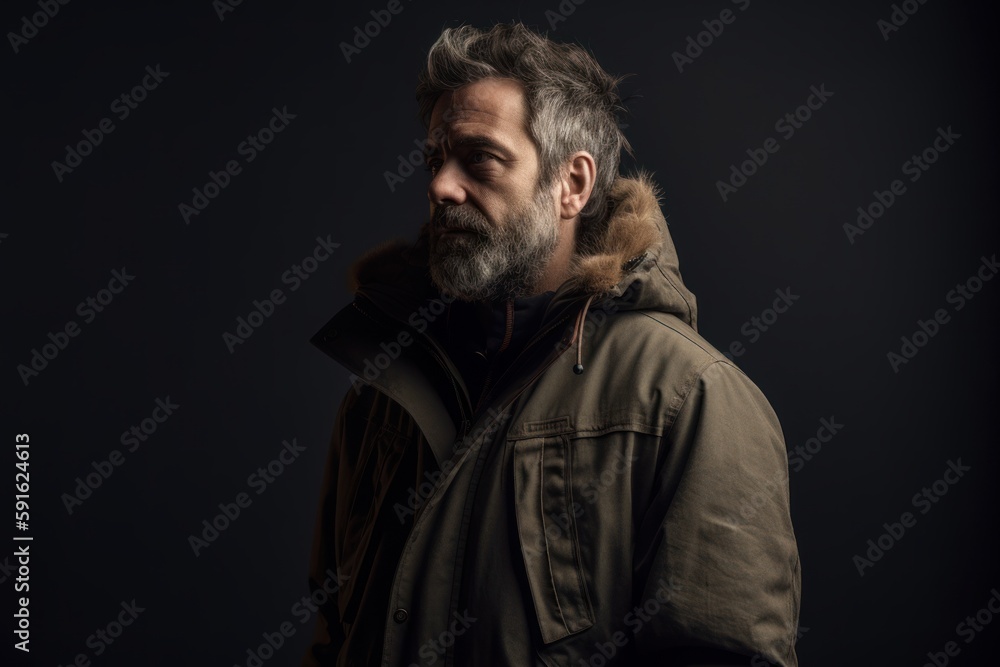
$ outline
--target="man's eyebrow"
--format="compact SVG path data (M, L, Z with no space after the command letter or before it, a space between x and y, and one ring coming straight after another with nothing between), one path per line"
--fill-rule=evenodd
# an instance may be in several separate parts
M512 152L508 147L498 142L491 137L486 135L477 134L475 135L465 135L459 137L453 141L449 142L453 148L485 148L508 156ZM427 159L439 155L441 150L439 143L427 142L428 149L426 155Z

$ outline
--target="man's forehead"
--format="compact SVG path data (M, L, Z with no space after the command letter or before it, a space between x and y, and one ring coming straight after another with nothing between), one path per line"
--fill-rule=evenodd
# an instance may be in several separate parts
M526 131L526 109L523 86L519 82L509 79L488 79L465 85L457 90L444 92L434 106L428 130L431 140L444 136L457 127L472 125L495 129L504 133L514 134Z

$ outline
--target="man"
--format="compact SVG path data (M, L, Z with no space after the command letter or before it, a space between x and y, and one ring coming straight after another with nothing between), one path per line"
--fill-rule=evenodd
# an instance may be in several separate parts
M799 605L799 560L789 514L786 452L778 420L765 398L746 376L696 333L696 298L682 283L677 257L649 177L619 177L619 155L626 143L617 123L618 84L579 46L557 44L516 24L445 30L431 49L417 91L427 139L430 216L414 242L396 241L377 247L358 260L350 274L355 297L312 341L351 372L352 386L340 406L325 475L310 576L311 589L329 593L304 665L546 665L797 665L794 647Z

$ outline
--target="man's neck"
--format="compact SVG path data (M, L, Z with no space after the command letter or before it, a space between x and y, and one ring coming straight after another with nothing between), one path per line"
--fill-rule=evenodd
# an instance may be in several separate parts
M577 227L579 223L579 215L570 220L558 220L558 224L562 225L559 234L559 241L547 265L545 272L540 280L528 296L533 296L556 290L569 278L570 271L575 252Z

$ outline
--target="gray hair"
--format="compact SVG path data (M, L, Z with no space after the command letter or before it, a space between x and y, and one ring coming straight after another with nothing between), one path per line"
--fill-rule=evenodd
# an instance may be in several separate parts
M488 32L469 26L445 29L429 51L425 68L419 75L416 92L421 122L428 128L433 109L441 94L486 78L511 78L525 86L528 114L528 130L536 145L540 166L539 185L551 183L568 157L577 150L587 150L596 162L596 178L590 198L581 213L581 243L597 233L607 215L609 193L619 171L621 149L633 152L618 123L618 113L625 111L617 88L623 78L610 76L589 52L577 44L556 43L519 23L494 25Z

